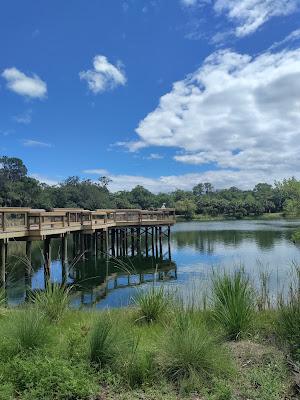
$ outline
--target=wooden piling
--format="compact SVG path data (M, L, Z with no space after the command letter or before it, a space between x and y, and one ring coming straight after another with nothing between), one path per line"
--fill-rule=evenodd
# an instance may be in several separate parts
M161 259L163 257L162 242L162 227L159 227L159 255Z
M6 250L7 242L6 244L5 240L0 240L0 244L1 262L1 273L0 277L1 281L1 288L2 286L5 290L6 282L6 254L7 254Z
M145 230L145 248L146 256L147 258L149 254L148 241L148 227L146 227Z
M51 238L48 236L47 236L44 241L44 272L45 288L46 288L49 282L50 278L51 258Z
M131 231L130 237L131 235L131 256L134 256L135 254L135 245L134 241L135 243L134 238L134 228L131 228L130 233Z

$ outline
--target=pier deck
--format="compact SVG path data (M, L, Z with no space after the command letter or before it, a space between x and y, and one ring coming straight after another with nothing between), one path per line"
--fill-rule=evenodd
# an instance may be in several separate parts
M147 210L131 209L121 210L117 209L92 211L80 209L54 209L50 211L32 209L28 208L7 208L0 208L0 239L7 240L19 239L26 240L42 240L48 236L52 236L61 235L73 232L81 232L89 234L99 230L118 227L145 226L172 226L175 222L175 209L169 209Z
M0 208L0 285L5 287L6 281L6 267L9 241L26 241L26 257L28 261L29 269L28 274L30 274L31 246L33 241L42 240L44 245L43 254L44 258L45 280L49 280L51 261L51 239L58 238L62 239L61 247L62 263L66 265L68 258L68 237L72 234L74 254L82 255L89 251L94 254L98 252L114 257L131 255L140 254L142 236L145 243L147 257L150 251L153 257L162 257L162 243L163 237L168 237L168 251L170 255L170 228L175 222L175 210L164 208L152 210L130 209L104 209L92 211L78 208L58 208L47 211L43 209L19 208L6 208Z

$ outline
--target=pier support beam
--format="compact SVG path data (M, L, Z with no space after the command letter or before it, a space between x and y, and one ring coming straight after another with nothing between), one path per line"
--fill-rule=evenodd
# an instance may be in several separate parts
M66 285L68 276L68 236L66 233L62 238L62 248L61 252L62 270L62 284L65 285Z
M25 276L25 283L28 289L29 288L30 290L31 286L32 268L32 255L31 257L32 242L31 240L27 240L26 243L26 257Z
M2 286L5 290L6 284L6 269L7 251L7 242L4 240L0 240L0 249L1 265L1 269L0 280L1 288Z
M168 227L168 231L167 235L168 239L168 255L170 262L171 260L171 229L169 225Z
M51 257L51 239L50 237L46 237L44 241L44 270L45 288L46 288L49 282L50 278Z
M134 233L134 228L131 228L130 232L131 240L131 256L134 256L135 254L135 248Z
M159 227L159 255L161 259L163 257L162 242L162 227Z

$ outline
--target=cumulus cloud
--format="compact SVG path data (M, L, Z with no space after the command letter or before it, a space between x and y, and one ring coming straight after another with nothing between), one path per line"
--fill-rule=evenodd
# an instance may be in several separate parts
M179 175L172 175L162 176L155 178L151 178L140 175L111 174L109 173L105 174L113 181L109 184L109 189L114 192L124 190L130 190L136 186L141 185L154 193L163 192L170 192L178 189L187 190L191 189L200 182L211 182L215 188L219 189L228 187L235 186L245 189L253 188L258 182L267 182L271 184L276 180L284 179L286 176L283 171L276 174L271 174L264 171L259 171L254 176L251 171L242 171L230 170L215 171L207 171L200 173L190 173ZM295 177L300 178L300 172L295 172ZM98 175L93 172L91 175Z
M79 75L80 79L87 81L88 87L94 94L101 93L105 91L113 89L118 86L125 85L126 81L126 77L124 72L122 69L122 65L119 61L116 65L111 64L105 56L101 55L96 55L93 60L93 69L88 69L90 70L80 72Z
M20 95L32 98L44 98L47 93L47 87L46 83L37 76L38 75L29 76L25 74L13 66L12 68L8 68L3 71L2 76L7 82L7 88L12 91Z
M252 182L264 178L269 180L294 175L300 168L300 48L273 53L269 52L253 57L228 50L215 52L206 59L201 67L185 79L174 83L172 90L161 98L158 107L141 121L136 131L138 135L138 148L149 146L164 146L181 149L174 157L177 161L197 165L205 165L205 169L217 169L216 174L223 177L227 174L241 179L253 177ZM217 179L215 173L212 178ZM132 148L134 142L130 142ZM233 176L233 171L237 171Z
M260 27L273 17L286 16L296 11L300 5L300 0L210 0L212 1L204 0L181 0L181 2L187 6L195 5L197 4L202 5L207 3L211 4L214 10L217 15L224 15L235 25L235 35L238 37L243 37L256 31Z
M27 139L23 141L23 146L28 147L52 147L52 144L35 140L29 139Z

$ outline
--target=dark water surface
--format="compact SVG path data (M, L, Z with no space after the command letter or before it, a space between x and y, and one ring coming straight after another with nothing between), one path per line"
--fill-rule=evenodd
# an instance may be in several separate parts
M289 283L291 266L292 262L300 262L300 248L294 244L290 239L294 230L300 227L300 220L276 220L272 221L251 220L247 221L195 222L178 223L172 228L171 249L171 260L169 256L167 242L163 244L164 257L159 259L145 256L145 250L139 255L122 259L107 259L102 255L85 254L85 259L73 259L72 241L69 242L69 263L66 270L62 270L62 264L60 260L60 240L53 240L53 246L51 270L51 281L61 283L64 276L68 283L76 285L76 292L72 301L74 306L118 307L127 305L136 292L137 287L144 288L148 287L153 281L165 283L189 292L192 284L208 285L212 269L233 269L241 264L257 284L260 271L268 271L270 275L270 289L273 294ZM8 299L11 304L18 304L24 301L29 287L34 290L44 289L44 273L42 253L42 243L36 241L33 248L32 256L33 274L30 282L26 281L25 270L24 245L19 243L10 245L9 252L8 275Z

